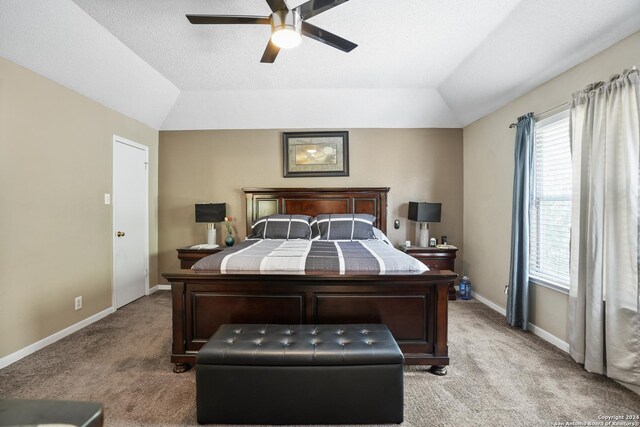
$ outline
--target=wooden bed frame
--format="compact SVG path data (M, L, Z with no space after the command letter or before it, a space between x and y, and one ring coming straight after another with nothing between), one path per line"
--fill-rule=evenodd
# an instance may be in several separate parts
M301 275L245 273L239 274L224 274L213 272L182 270L174 273L162 273L172 286L173 338L171 361L175 364L174 372L184 372L194 363L197 352L222 323L272 323L287 324L310 323L324 324L371 323L386 323L405 354L405 364L431 365L432 373L444 375L449 362L447 340L448 288L458 275L448 270L427 272L420 274L394 274L382 275L360 274L339 275L326 273ZM271 189L245 188L248 229L252 220L268 214L279 213L315 215L323 213L368 213L376 216L376 226L386 233L387 188L275 188Z

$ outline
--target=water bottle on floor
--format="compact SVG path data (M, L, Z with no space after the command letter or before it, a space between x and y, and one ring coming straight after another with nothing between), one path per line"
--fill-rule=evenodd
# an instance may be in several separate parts
M470 300L471 298L471 285L470 281L468 277L464 276L461 281L459 287L459 292L461 301L462 300Z

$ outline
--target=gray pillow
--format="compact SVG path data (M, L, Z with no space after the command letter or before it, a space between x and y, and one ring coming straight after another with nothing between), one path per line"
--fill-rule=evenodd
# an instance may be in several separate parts
M268 216L262 217L254 221L251 227L253 233L247 238L254 239L310 239L311 235L311 228L310 223L311 217L304 215L297 215L276 214Z
M321 214L311 220L312 239L327 240L364 240L375 239L375 235L373 229L373 225L376 219L375 216L368 214Z

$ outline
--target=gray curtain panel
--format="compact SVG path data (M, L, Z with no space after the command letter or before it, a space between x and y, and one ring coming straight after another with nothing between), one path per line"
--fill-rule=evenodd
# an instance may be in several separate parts
M633 68L612 77L608 83L600 82L589 85L585 90L574 93L571 102L571 129L573 186L571 252L571 267L568 332L571 356L590 372L605 374L611 378L640 387L640 255L640 72Z
M511 257L506 316L507 323L514 327L520 327L526 331L528 324L529 242L529 227L530 223L529 212L530 189L533 155L535 118L532 112L518 118L516 129L512 219Z

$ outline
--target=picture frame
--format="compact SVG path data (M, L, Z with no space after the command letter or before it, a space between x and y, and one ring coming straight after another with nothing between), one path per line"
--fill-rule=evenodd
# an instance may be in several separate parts
M316 132L283 132L283 177L326 177L349 176L349 158L348 131L320 131Z

